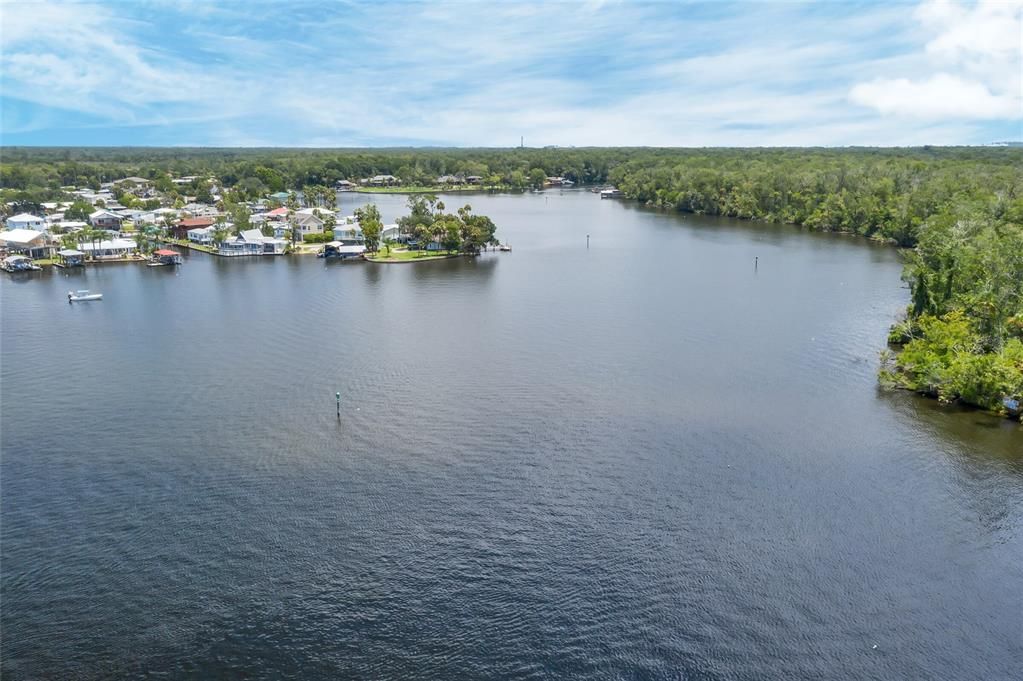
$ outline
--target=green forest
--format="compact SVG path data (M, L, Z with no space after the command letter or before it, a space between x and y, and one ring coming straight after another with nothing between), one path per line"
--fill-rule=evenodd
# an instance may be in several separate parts
M174 191L170 176L213 177L238 200L261 198L271 192L302 190L380 174L395 174L404 185L428 186L444 174L478 175L490 187L516 191L537 185L542 176L561 176L583 185L612 183L622 190L626 197L669 210L793 224L812 230L852 233L903 247L911 299L905 318L894 325L889 339L896 351L884 354L882 382L996 411L1005 411L1006 398L1023 399L1023 149L1016 147L961 147L810 149L528 148L516 149L256 149L120 148L16 148L2 149L0 188L4 201L18 207L67 197L62 186L92 186L135 174L153 180L159 190Z

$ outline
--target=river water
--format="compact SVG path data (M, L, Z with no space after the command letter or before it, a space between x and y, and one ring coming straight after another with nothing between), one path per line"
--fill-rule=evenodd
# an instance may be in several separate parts
M192 252L179 269L116 265L2 278L2 298L2 528L2 670L4 678L620 678L624 679L891 678L1009 679L1023 664L1023 433L1017 424L876 388L875 374L887 327L907 301L897 251L858 240L781 227L661 213L578 190L516 196L444 196L450 210L465 201L492 217L514 252L414 265L325 262L314 258L220 259ZM404 196L374 197L388 222L402 212ZM102 291L103 302L68 305L67 289ZM368 197L344 194L345 212Z

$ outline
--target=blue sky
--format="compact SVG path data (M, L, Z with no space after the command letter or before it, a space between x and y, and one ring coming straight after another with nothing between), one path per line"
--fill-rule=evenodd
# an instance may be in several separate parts
M527 145L634 145L709 146L978 144L1023 139L1021 67L1023 0L890 2L542 2L195 2L163 0L92 3L9 2L0 1L0 144L13 145L397 146L401 145L515 146L524 135Z

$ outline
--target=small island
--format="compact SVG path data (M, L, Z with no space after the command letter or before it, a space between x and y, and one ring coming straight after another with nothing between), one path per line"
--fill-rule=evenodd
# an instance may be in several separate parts
M488 216L473 214L471 206L467 204L452 213L445 213L446 205L433 194L409 196L407 204L410 213L399 219L396 233L384 235L379 210L372 203L355 211L355 216L361 226L366 246L365 260L378 263L403 263L428 261L467 256L476 256L489 247L499 245L494 224Z

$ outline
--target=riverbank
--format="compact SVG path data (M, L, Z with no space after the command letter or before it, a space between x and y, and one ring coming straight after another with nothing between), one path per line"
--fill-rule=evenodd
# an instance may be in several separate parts
M466 255L459 252L448 252L441 254L430 254L436 252L424 251L392 250L385 255L381 255L380 252L365 255L364 259L370 262L379 263L403 263L422 262L463 257Z
M513 190L510 186L492 185L485 186L481 185L455 186L446 186L401 186L379 187L362 187L352 190L352 193L375 194L429 194L452 193L468 193L488 191L492 192Z
M903 280L910 284L911 300L902 321L892 321L888 349L883 351L878 376L882 387L906 389L947 404L958 404L999 416L1020 419L1019 403L1023 402L1023 308L1019 307L1023 268L1017 255L1023 248L1023 230L1017 222L999 213L994 199L983 215L968 204L948 204L923 217L910 233L865 228L860 222L828 222L815 213L804 219L779 220L773 213L724 216L729 218L763 224L784 224L809 231L834 235L862 237L873 242L895 247L904 263ZM686 215L703 214L670 202L647 198L646 206ZM626 199L641 201L640 196L628 193Z

